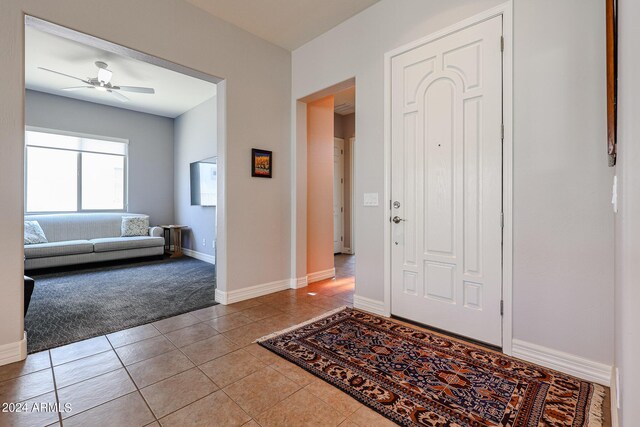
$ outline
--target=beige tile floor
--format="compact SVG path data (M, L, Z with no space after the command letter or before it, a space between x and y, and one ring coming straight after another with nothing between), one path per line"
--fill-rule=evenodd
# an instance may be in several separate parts
M339 307L352 305L354 288L353 277L353 257L336 256L337 278L316 283L299 290L289 290L226 306L218 305L134 328L30 355L26 361L0 367L0 402L18 403L29 408L30 412L0 413L0 427L39 426L290 426L298 425L349 426L394 425L352 398L303 370L253 343L256 338L294 325ZM47 410L57 404L62 406L63 412ZM70 404L71 411L64 411L64 404ZM33 412L36 404L43 409Z
M394 424L337 389L254 343L256 338L294 325L339 307L352 305L354 289L353 275L354 257L336 256L336 279L315 283L298 290L288 290L226 306L218 305L123 331L31 355L25 361L0 367L0 403L11 402L27 406L31 412L0 413L0 427L39 426L182 426L343 426L390 426ZM46 410L46 405L56 406L62 406L63 412ZM33 411L34 405L45 406L42 411ZM71 404L71 411L65 411L64 404Z

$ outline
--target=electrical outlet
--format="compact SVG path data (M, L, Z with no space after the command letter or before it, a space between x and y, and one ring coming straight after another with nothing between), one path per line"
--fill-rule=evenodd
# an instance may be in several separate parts
M206 246L206 240L204 237L202 240L202 245L205 246Z

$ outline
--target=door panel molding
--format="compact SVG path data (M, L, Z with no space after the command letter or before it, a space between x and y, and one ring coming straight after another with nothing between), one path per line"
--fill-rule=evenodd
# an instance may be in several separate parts
M503 186L502 193L504 221L502 236L503 241L502 262L502 297L504 308L502 320L502 349L505 354L512 355L512 276L513 248L512 235L513 163L513 133L512 112L513 106L512 93L513 71L512 61L513 39L512 0L502 4L430 35L402 46L385 54L384 63L384 145L385 170L384 174L385 188L383 205L386 218L391 218L391 149L392 145L391 112L391 80L392 58L434 41L498 16L502 17L504 38L502 96L504 132L503 145ZM392 230L390 221L385 221L384 232L384 315L391 316L391 254ZM470 86L471 91L465 98L471 100L473 96L474 76L461 76L455 68L455 55L461 49L454 49L450 54L451 64L447 69ZM467 304L472 307L480 303L475 297L473 278L473 274L468 274L468 295L465 294ZM426 83L425 79L414 80L415 88ZM425 67L429 66L429 61L424 61L420 66Z

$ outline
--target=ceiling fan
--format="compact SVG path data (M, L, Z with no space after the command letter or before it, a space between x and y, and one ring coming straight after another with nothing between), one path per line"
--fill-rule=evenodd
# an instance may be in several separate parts
M86 84L86 86L81 86L64 88L61 90L72 91L86 89L96 90L106 92L112 95L119 100L123 102L129 101L129 99L118 91L124 91L148 94L153 94L156 92L153 88L130 86L118 86L114 85L110 82L113 74L113 72L108 69L108 64L101 61L96 61L95 64L98 69L97 77L84 79L42 67L38 67L39 69L71 78L82 82Z

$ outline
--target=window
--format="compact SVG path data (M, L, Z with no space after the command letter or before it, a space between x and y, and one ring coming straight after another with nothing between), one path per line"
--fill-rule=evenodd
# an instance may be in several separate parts
M123 211L126 206L126 186L127 142L52 133L28 130L26 134L25 173L25 193L26 212L31 213L56 212L106 211Z

